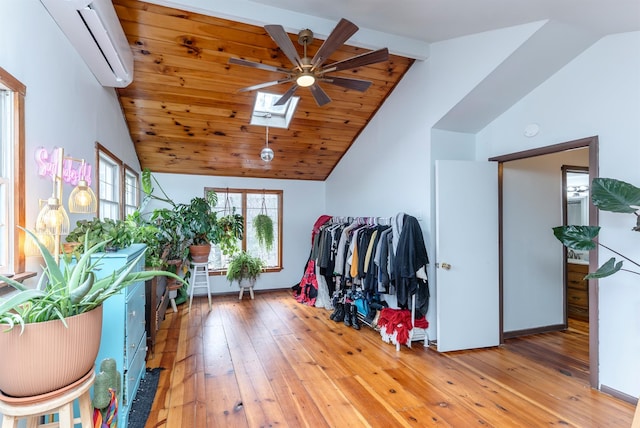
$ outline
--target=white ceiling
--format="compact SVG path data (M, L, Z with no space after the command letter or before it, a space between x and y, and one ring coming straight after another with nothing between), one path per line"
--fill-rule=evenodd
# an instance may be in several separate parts
M640 0L634 0L215 0L151 0L151 2L259 25L272 24L281 24L289 31L295 33L304 28L311 28L321 39L327 36L340 18L347 18L359 26L361 30L349 40L351 44L372 48L387 46L394 53L421 59L428 57L428 44L461 36L543 20L557 21L598 36L609 34L640 30Z

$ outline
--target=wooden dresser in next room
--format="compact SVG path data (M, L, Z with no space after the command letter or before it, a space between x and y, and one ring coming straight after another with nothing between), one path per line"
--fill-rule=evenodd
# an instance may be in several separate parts
M589 304L588 281L584 279L588 272L589 267L587 264L571 263L567 263L567 314L569 318L573 318L585 321L589 320Z

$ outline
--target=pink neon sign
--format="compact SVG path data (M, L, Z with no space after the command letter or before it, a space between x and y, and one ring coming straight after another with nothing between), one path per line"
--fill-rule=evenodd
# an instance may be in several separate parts
M91 165L87 163L83 165L81 161L73 160L75 159L64 158L62 168L62 178L63 182L68 183L74 186L82 179L86 180L88 185L91 185L92 178ZM56 173L58 156L57 152L61 148L55 148L49 153L45 148L41 147L36 150L35 157L39 176L54 178Z

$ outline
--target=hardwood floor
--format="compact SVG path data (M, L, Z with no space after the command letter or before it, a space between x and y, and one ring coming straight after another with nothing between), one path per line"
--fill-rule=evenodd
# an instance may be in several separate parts
M187 304L180 305L178 314L169 311L158 333L155 353L147 363L147 367L164 367L155 400L146 427L349 427L417 427L434 426L535 427L540 426L627 427L631 424L634 406L590 388L588 384L588 358L584 351L588 338L583 329L572 324L566 332L543 334L510 340L502 347L442 354L417 342L396 352L395 346L382 342L379 333L365 326L360 331L329 320L330 311L298 304L287 290L257 293L255 299L238 301L237 295L215 296L213 310L209 311L206 297L195 298L190 314Z

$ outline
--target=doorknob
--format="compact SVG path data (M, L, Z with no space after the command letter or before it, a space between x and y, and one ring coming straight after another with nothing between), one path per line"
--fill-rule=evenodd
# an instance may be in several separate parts
M451 265L447 263L443 263L445 262L441 263L440 262L440 267L445 270L449 270L451 269Z

